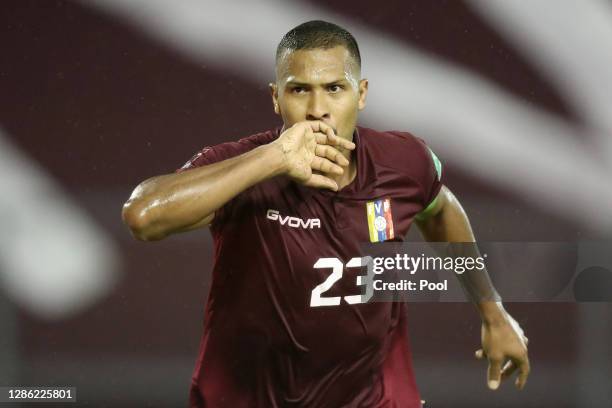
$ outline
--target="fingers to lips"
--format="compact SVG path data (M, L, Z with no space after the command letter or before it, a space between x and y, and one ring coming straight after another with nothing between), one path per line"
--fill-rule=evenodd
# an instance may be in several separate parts
M313 131L318 132L320 132L328 135L335 135L335 133L332 127L321 121L316 120L314 121L310 121L308 122L310 125Z
M338 184L329 176L344 174L344 169L340 166L349 166L349 161L345 155L341 151L342 148L349 150L355 149L355 144L336 135L334 129L330 126L320 121L306 121L297 126L305 126L305 135L308 141L307 150L311 152L314 145L314 156L310 162L310 166L313 171L312 175L307 181L302 183L308 186L318 188L326 188L334 191L338 191Z
M317 134L317 143L338 146L351 150L355 149L355 144L347 140L337 136L333 128L323 122L319 121L312 121L308 122L311 126L312 131Z
M349 164L348 159L339 151L333 147L328 145L317 144L315 148L315 154L320 157L329 159L339 164L345 166Z
M317 143L322 144L336 146L344 148L348 150L355 150L355 144L345 139L335 135L330 135L325 133L317 132L316 134L315 132Z
M335 135L331 135L333 136L327 138L329 144L331 144L337 146L342 147L348 150L352 150L355 149L355 144L345 139Z
M325 173L329 173L342 174L344 170L340 166L332 162L331 160L317 156L315 156L311 163L311 167L313 170L317 170Z
M337 191L338 187L337 183L329 178L319 174L313 174L309 180L304 185L317 188L327 188L333 191Z

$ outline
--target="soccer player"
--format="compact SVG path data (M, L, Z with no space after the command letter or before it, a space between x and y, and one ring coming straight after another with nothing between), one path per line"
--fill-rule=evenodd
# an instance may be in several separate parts
M475 241L466 214L453 194L441 182L441 164L424 142L406 132L380 131L357 126L358 112L365 107L369 81L361 77L359 47L351 34L336 24L313 20L293 28L281 41L276 52L276 81L269 86L275 112L282 118L283 127L201 150L177 172L148 179L137 187L123 209L123 219L137 239L148 241L207 226L214 237L215 255L212 282L205 315L205 325L191 387L190 399L192 407L330 407L381 407L416 408L422 405L413 374L404 302L364 302L355 280L362 270L346 263L361 255L361 242L401 241L414 221L428 241L469 242ZM488 386L495 390L502 380L518 370L517 387L524 387L529 371L525 336L500 302L474 299L482 320L482 348L475 353L489 361Z

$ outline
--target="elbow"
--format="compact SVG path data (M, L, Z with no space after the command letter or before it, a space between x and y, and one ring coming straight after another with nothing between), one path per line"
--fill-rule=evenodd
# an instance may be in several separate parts
M138 199L129 199L124 205L122 211L122 219L124 223L130 230L133 237L138 240L147 242L160 240L164 238L165 234L159 232L155 225L150 209Z

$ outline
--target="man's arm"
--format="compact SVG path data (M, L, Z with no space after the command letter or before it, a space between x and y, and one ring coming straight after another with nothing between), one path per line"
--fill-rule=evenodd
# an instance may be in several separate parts
M466 274L458 275L461 283L471 297L482 319L482 348L476 352L476 357L480 359L487 357L489 361L488 378L488 384L491 389L497 389L502 379L509 377L518 367L519 375L516 381L516 386L520 389L524 388L530 369L527 351L527 340L518 324L504 309L501 301L494 301L496 293L485 270L472 275ZM416 223L426 241L437 242L471 243L476 242L467 216L458 200L447 187L443 186L439 194L430 205L415 218ZM477 251L475 244L472 248Z
M215 211L247 188L272 177L284 174L305 185L318 188L337 189L337 184L324 174L341 174L348 161L337 148L354 149L354 144L336 136L332 128L321 122L299 122L288 129L275 141L233 158L181 173L157 176L143 182L135 189L123 208L122 217L136 238L144 241L159 240L173 233L181 232L208 225L213 220ZM313 170L323 173L314 174Z

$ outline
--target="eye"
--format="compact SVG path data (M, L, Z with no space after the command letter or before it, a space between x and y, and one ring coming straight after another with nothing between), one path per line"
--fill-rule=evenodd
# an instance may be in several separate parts
M307 90L303 87L296 87L292 88L291 92L297 94L301 94L305 92Z
M340 92L343 88L341 85L335 84L333 85L331 85L328 87L328 91L331 93L336 93Z

